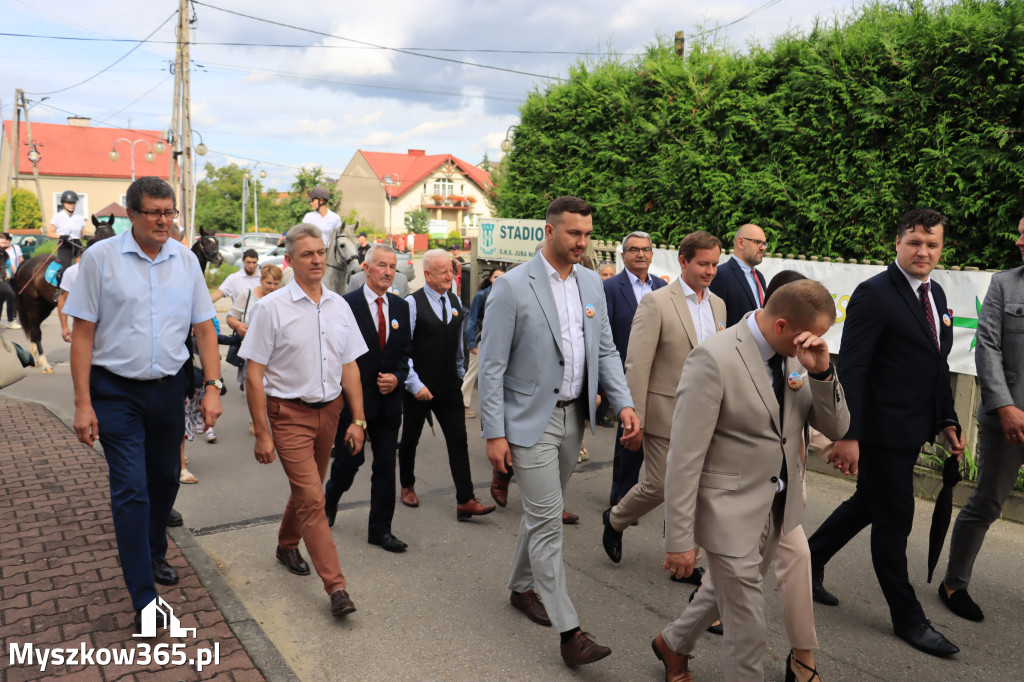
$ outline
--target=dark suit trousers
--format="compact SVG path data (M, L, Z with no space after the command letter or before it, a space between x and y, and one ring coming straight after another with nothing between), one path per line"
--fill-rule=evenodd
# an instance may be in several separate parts
M431 401L420 401L407 391L403 391L403 426L398 455L401 487L412 487L416 481L414 472L416 451L428 411L432 413L446 440L450 467L456 490L457 502L461 504L468 502L474 495L468 455L468 443L461 391L457 387L450 394L437 396Z
M395 507L396 492L395 487L396 451L401 420L400 414L397 418L379 417L367 420L367 439L372 451L370 506L368 526L368 536L375 536L390 533ZM325 492L325 500L336 505L345 492L349 490L359 469L365 461L366 442L356 454L351 454L345 442L345 432L351 423L351 413L346 405L340 416L338 429L335 441L335 454Z
M909 581L906 552L907 540L912 528L914 509L913 468L918 456L918 450L894 450L862 444L860 450L859 468L856 493L838 507L808 540L813 568L820 569L843 547L867 525L872 525L870 542L873 567L890 610L891 619L895 627L917 626L925 620L924 612Z
M638 483L639 475L644 459L643 447L635 451L627 450L620 441L624 430L621 422L617 426L613 459L613 477L610 496L610 503L614 506L632 487Z

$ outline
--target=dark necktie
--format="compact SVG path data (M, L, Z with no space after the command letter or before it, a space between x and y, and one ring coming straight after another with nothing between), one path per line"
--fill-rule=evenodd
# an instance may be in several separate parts
M444 325L448 324L447 323L446 298L443 294L441 300L441 320Z
M376 300L378 311L377 310L378 326L378 334L381 351L385 347L387 335L385 323L385 317L383 313L383 298L379 296Z
M768 362L771 373L774 392L779 405L779 423L781 431L783 422L785 390L784 386L785 380L783 374L784 357L777 353L770 358ZM788 472L784 456L780 472L780 478L784 481L788 481Z
M751 275L755 282L758 291L759 299L759 307L763 308L765 300L765 297L763 288L759 278L758 278L755 270L751 269Z
M928 295L930 286L930 282L923 282L918 289L919 296L932 337L934 343L939 347L936 324L930 300Z

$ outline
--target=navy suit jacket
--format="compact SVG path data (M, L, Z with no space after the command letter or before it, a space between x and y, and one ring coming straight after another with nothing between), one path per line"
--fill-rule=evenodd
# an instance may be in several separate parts
M940 316L936 323L940 345L935 346L920 300L894 262L887 270L861 283L855 290L848 305L837 366L838 375L846 394L851 414L850 428L845 438L893 449L915 449L932 440L940 428L957 423L947 359L953 343L951 320L943 290L932 278L930 289Z
M709 287L711 291L723 299L726 305L726 326L731 327L742 318L746 313L759 308L759 302L755 300L753 292L744 272L734 258L730 257L727 262L719 266L717 273ZM764 275L755 268L754 272L760 281L763 288L767 287Z
M613 341L619 353L624 367L632 323L637 307L637 302L627 270L623 269L620 273L603 281L609 320L612 331ZM656 290L668 284L662 278L650 275L652 290Z
M400 420L402 413L402 392L408 373L408 362L412 349L408 303L397 295L388 292L389 318L388 322L389 331L384 350L380 350L376 312L371 313L362 288L342 296L350 306L368 349L356 362L360 372L363 395L363 405L366 419L386 418L392 420ZM381 395L376 383L378 373L388 373L396 375L398 382L396 389L387 395Z

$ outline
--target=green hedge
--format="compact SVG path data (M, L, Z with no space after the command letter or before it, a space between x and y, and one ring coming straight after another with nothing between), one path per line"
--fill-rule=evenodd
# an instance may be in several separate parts
M594 204L596 236L616 239L633 230L648 230L658 242L675 243L690 230L704 228L729 241L740 224L755 221L769 234L770 250L849 258L891 259L896 221L910 207L932 207L947 213L952 223L945 250L945 264L1003 268L1020 263L1012 245L1024 206L1021 189L1024 184L1024 0L966 1L952 3L876 2L858 8L848 20L819 21L807 34L788 33L767 48L754 47L744 54L700 41L680 59L668 43L653 45L642 58L576 64L568 80L527 98L503 171L497 176L496 214L511 218L542 218L548 201L562 194L578 194Z

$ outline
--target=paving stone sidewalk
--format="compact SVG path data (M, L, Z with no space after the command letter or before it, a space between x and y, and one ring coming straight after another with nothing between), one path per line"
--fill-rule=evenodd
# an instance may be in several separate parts
M69 426L42 405L0 398L0 633L0 682L59 678L71 680L193 680L205 679L247 681L265 679L175 541L170 540L167 560L181 575L177 586L157 586L160 596L170 605L184 628L197 628L196 637L172 638L164 629L156 639L132 638L133 610L121 575L111 515L105 461L95 450L80 444ZM218 649L220 663L198 670L196 665L123 665L48 665L41 671L39 663L25 664L12 659L12 644L17 644L22 652L28 642L36 649L126 649L140 655L146 642L149 646L183 644L186 658L196 657L200 649Z

